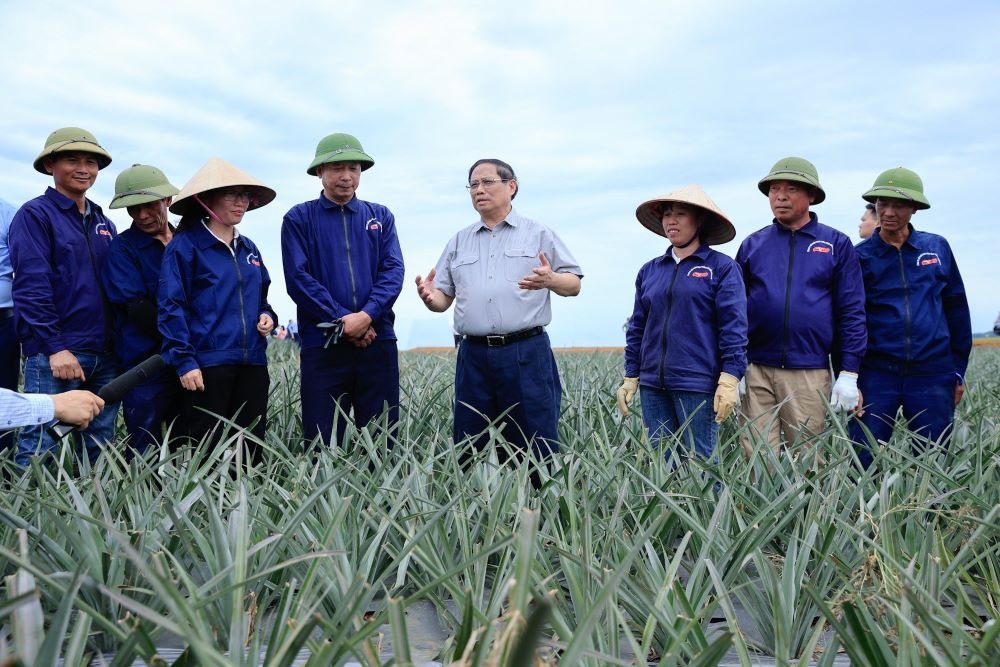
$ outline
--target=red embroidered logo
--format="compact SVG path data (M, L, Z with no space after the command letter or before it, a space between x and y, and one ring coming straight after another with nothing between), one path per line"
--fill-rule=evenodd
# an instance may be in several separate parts
M824 241L813 241L807 248L807 252L810 253L833 254L833 247L831 243Z
M916 264L921 267L923 266L940 265L940 257L935 253L922 253L918 256Z

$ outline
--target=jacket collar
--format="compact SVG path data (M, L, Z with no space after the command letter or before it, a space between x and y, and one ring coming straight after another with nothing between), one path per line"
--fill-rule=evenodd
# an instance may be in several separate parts
M209 230L204 221L199 221L191 230L195 237L198 247L202 249L207 249L217 244L225 246L225 243ZM234 243L233 247L237 249L244 243L238 229L234 229Z
M321 191L319 198L321 205L326 209L330 210L344 208L355 214L358 209L358 199L356 193L347 204L341 205L327 198L323 192Z
M76 209L76 202L60 192L50 185L46 190L45 196L61 209L66 210L72 209L78 213ZM93 202L89 198L85 198L87 211L89 214L102 213L101 207Z
M809 211L810 221L795 232L807 235L811 237L816 237L816 232L818 225L818 217L815 212ZM776 219L772 219L772 224L780 233L787 234L792 234L791 230L779 223Z
M684 261L690 258L695 257L702 261L706 260L711 250L711 246L702 242L697 249L690 255L682 260L680 261ZM668 246L668 247L664 254L659 257L657 261L664 262L669 261L673 263L672 246Z

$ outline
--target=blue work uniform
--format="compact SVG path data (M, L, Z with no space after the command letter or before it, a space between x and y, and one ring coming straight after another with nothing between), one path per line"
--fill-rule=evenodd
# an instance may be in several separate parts
M15 324L25 357L25 392L53 394L75 389L86 389L96 393L115 377L117 367L112 350L112 333L110 308L101 288L99 274L109 247L117 233L114 225L103 213L101 207L87 199L83 215L71 199L50 186L44 194L24 204L15 215L10 228L9 241L14 277L12 288ZM107 405L82 434L88 455L93 462L100 453L97 444L113 440L118 404ZM22 429L19 437L17 462L26 466L30 456L55 449L56 442L42 427L33 426ZM54 378L49 362L49 356L64 350L72 352L87 380L61 380ZM79 445L81 434L74 434Z
M265 436L268 386L266 340L257 330L259 316L266 313L275 324L277 316L267 301L270 278L257 247L251 240L237 231L231 245L224 242L201 221L179 230L164 252L158 290L159 328L163 338L162 354L180 377L196 369L202 370L206 391L183 391L182 415L191 438L197 440L213 429L216 420L207 411L231 419L242 428L249 428L258 441Z
M393 214L386 206L353 198L344 205L333 202L321 193L317 199L295 205L284 217L281 234L286 290L297 306L298 339L301 345L301 397L304 436L308 444L318 436L331 445L336 422L336 443L342 446L346 431L345 417L353 410L354 421L360 428L387 411L387 426L393 434L399 419L399 365L393 306L402 289L404 266ZM366 312L377 337L364 349L343 338L330 345L320 324L332 322L348 314Z
M745 238L735 259L742 269L747 292L748 338L747 356L750 363L785 369L813 369L828 368L833 353L836 371L844 370L857 372L867 344L864 305L865 295L856 253L850 240L844 233L820 223L815 213L810 213L810 222L793 232L776 221Z
M505 426L502 432L518 460L529 449L540 460L559 450L558 424L562 386L545 326L551 321L551 290L522 290L517 283L540 264L539 253L544 251L554 272L584 275L566 245L553 231L513 210L491 230L481 220L459 231L449 241L436 266L435 287L455 300L454 327L461 337L456 365L454 439L457 444L470 437L475 448L481 450L489 443L488 425L502 416ZM502 447L497 453L502 462L508 458Z
M963 383L972 347L971 318L964 284L949 244L939 235L914 230L911 224L908 238L899 249L881 239L878 231L857 246L865 287L869 343L860 368L859 387L865 400L865 412L861 420L876 442L887 442L891 435L897 411L901 408L911 430L930 441L945 443L954 419L954 396L956 383ZM868 438L858 422L853 422L850 429L862 464L867 467L872 459Z
M713 457L717 435L713 406L714 394L722 371L741 379L747 366L745 349L747 342L746 294L740 269L732 259L702 244L691 254L678 262L670 249L662 256L647 262L638 272L634 308L628 324L625 352L625 376L639 378L644 418L652 443L677 432L686 424L684 439L688 447L707 460Z
M110 246L101 276L105 292L112 306L114 316L115 348L121 371L134 367L150 356L159 353L162 343L157 324L157 294L161 265L165 247L161 241L134 225L121 233ZM180 412L181 388L176 374L171 367L167 368L129 392L122 401L124 419L132 447L140 453L160 437L163 427L171 424Z

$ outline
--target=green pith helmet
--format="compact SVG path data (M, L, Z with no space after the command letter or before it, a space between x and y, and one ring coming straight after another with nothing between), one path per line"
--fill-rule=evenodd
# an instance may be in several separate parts
M48 174L44 166L44 158L63 152L83 152L95 154L100 169L107 167L112 161L110 154L99 144L93 134L81 128L75 127L66 127L55 130L48 136L43 149L34 162L34 169L43 174Z
M813 205L821 203L825 200L825 192L820 185L816 168L810 161L798 157L787 157L775 163L768 174L758 182L758 188L763 194L768 195L770 183L779 180L799 182L812 186L816 191L815 199Z
M325 136L317 145L315 158L306 170L309 175L316 175L317 169L322 164L338 162L360 162L362 171L374 166L374 160L364 152L360 143L354 136L343 133L336 133Z
M160 200L171 197L179 192L178 188L172 185L161 170L149 165L134 164L133 166L120 173L115 182L115 194L109 206L110 209L126 208Z
M879 199L899 199L909 202L918 210L930 208L930 204L923 192L923 186L922 179L912 170L902 167L897 167L883 172L877 177L872 187L861 197L866 201L874 203Z

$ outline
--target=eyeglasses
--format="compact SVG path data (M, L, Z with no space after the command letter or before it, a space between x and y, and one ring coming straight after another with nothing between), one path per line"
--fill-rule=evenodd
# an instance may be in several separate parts
M220 198L227 203L233 203L240 200L244 200L251 201L253 198L253 193L249 190L226 190L221 193Z
M477 190L481 185L486 189L490 189L498 184L507 182L512 179L501 179L485 178L483 179L469 182L466 186L466 190L472 191Z

